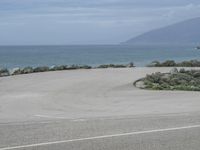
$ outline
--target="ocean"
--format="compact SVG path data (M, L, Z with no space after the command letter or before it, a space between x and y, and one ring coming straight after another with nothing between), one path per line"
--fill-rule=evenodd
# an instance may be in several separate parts
M100 64L111 64L109 63L118 64L124 64L132 62L137 66L145 66L151 62L155 60L163 61L166 60L174 60L179 61L195 59L200 59L200 50L196 50L194 45L76 45L72 45L70 46L0 46L0 67L10 68L32 66L30 67L43 66L62 65L73 64L82 65L86 64L87 65L96 66Z

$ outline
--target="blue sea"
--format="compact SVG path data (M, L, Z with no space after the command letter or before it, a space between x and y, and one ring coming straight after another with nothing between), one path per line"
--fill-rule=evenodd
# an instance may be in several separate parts
M137 66L145 66L151 62L155 60L163 61L166 60L174 60L178 61L196 59L200 59L200 50L196 50L194 45L79 45L77 46L74 45L70 46L0 46L0 67L13 68L18 67L33 66L31 67L42 66L63 65L72 64L83 65L85 64L95 66L101 64L108 64L112 63L117 64L124 64L132 62Z

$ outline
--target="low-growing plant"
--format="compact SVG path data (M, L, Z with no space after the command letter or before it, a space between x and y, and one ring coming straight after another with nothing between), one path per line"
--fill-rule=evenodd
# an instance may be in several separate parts
M132 63L126 64L108 64L100 65L96 68L130 68L135 67L134 64L135 63L130 62Z
M151 67L200 67L200 61L198 60L193 60L180 62L176 62L173 60L167 60L163 62L155 61L154 61L148 65L146 66Z
M101 65L97 67L93 67L88 65L57 65L49 67L47 66L39 66L34 68L32 67L19 68L15 68L10 70L6 69L7 68L0 69L0 77L14 75L26 74L35 73L51 71L55 71L68 70L85 69L102 68L129 68L134 67L134 65L131 61L131 63L125 65L121 64L115 64Z
M145 75L147 76L139 81L144 83L145 87L145 89L158 90L176 90L195 91L200 91L200 70L189 70L181 69L176 73L159 73L161 72L154 73L150 75Z

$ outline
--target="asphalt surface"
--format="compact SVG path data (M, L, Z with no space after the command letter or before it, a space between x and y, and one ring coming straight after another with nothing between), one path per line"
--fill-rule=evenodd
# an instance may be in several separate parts
M61 150L65 149L74 150L199 150L200 144L200 114L198 113L190 114L187 113L183 114L150 115L142 116L130 116L115 118L103 118L83 120L53 120L33 122L23 122L17 123L17 122L1 124L0 127L0 150L10 150L14 149L33 150Z
M0 78L0 150L71 150L200 150L200 92L163 91L151 91L141 90L133 87L133 82L139 78L147 74L158 71L165 72L170 70L170 68L136 68L132 69L110 69L66 71L14 76L12 77Z

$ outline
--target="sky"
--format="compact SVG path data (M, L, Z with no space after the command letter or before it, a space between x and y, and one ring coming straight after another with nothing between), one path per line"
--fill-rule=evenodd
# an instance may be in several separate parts
M196 17L200 17L200 0L0 0L0 45L59 45L104 44L117 44L150 30L162 27L181 21Z

